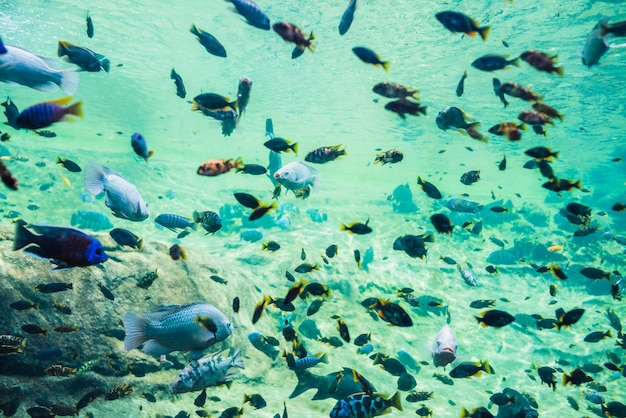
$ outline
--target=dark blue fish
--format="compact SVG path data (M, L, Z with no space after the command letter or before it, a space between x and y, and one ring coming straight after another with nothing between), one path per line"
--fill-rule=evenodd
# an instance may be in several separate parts
M6 125L8 125L17 130L21 129L20 128L17 122L20 112L18 108L9 96L7 100L1 104L5 109L4 113L7 119Z
M355 9L356 11L357 0L350 0L349 4L343 14L338 28L340 35L344 35L349 29L353 21L354 15Z
M1 39L0 40L0 54L6 54L8 52L3 43Z
M42 235L36 235L24 226L27 224L23 221L17 222L13 250L15 251L26 247L25 251L37 256L50 259L61 268L64 267L87 266L105 262L108 258L100 242L96 239L75 228L44 225L28 225L32 230Z
M228 57L224 47L221 44L214 36L196 27L193 23L189 31L198 37L199 43L204 46L207 51L211 54L220 57Z
M176 92L177 96L178 96L184 99L186 96L186 90L181 76L173 69L171 71L170 77L173 81L174 80L177 91Z
M237 11L241 15L247 20L249 24L260 29L266 30L270 30L270 22L269 18L261 8L256 4L250 0L231 0Z
M148 149L147 142L141 133L136 132L131 137L131 144L133 149L137 155L141 157L147 162L149 158L153 155L153 151Z
M167 213L158 215L155 219L155 223L156 223L175 232L178 229L192 228L190 229L196 230L197 226L195 221L178 215Z
M93 38L94 34L94 26L91 18L89 14L90 13L87 13L86 20L86 25L87 29L86 30L88 38Z

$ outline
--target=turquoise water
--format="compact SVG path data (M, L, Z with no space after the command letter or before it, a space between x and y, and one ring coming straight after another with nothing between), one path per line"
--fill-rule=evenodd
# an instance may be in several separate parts
M28 291L39 282L74 281L75 292L62 298L77 308L67 322L84 324L80 335L29 336L23 357L27 363L38 347L82 345L83 356L60 361L73 367L93 358L148 358L137 351L126 352L121 341L103 335L104 329L121 329L121 318L127 311L150 312L164 305L206 300L234 319L235 330L227 345L243 350L245 366L231 388L208 389L222 401L206 405L214 413L240 404L244 393L262 393L269 406L257 411L246 405L245 416L271 417L286 405L291 417L328 416L336 400L311 401L314 390L288 400L297 380L280 356L274 363L251 346L246 337L253 330L280 338L280 350L292 348L279 334L287 318L296 330L305 318L309 301L296 301L296 312L282 314L271 306L257 324L250 323L254 306L266 294L282 298L292 283L285 279L285 270L294 271L304 247L308 262L322 264L321 271L295 277L326 284L334 293L313 318L323 336L338 336L332 315L341 315L354 336L371 331L375 351L393 355L402 348L423 364L414 374L418 389L435 393L426 403L435 416L458 417L462 409L488 405L490 394L509 387L536 398L541 416L580 417L600 409L583 398L587 387L562 387L560 371L556 393L539 382L536 367L559 367L567 373L586 364L602 365L611 351L623 362L624 350L615 345L616 334L593 345L582 340L590 332L611 329L605 314L609 307L625 320L624 302L612 299L608 280L593 281L578 273L584 267L623 272L625 247L605 234L626 238L626 215L610 209L617 201L626 202L626 172L622 158L626 153L623 79L626 68L622 38L611 38L612 47L594 68L584 67L578 54L595 24L605 15L611 23L626 19L623 2L535 2L520 0L513 2L360 2L352 27L344 37L336 29L347 2L259 2L273 22L288 21L316 35L316 50L292 61L291 49L275 32L252 28L224 1L187 2L183 5L147 2L0 1L0 25L3 42L54 58L59 39L90 48L112 60L110 73L82 73L75 99L83 101L84 118L52 125L56 138L42 138L29 131L0 127L12 137L3 144L14 158L5 162L20 183L20 191L3 190L2 209L16 212L28 222L67 225L76 210L100 210L117 227L130 229L146 241L144 252L116 249L101 270L97 267L50 272L48 264L11 250L13 225L4 217L3 269L8 276L2 287L3 300L39 298L48 303L61 300ZM264 177L230 173L210 179L194 174L199 164L208 159L242 157L245 163L268 165L268 150L263 146L266 118L272 118L276 135L299 143L300 154L282 154L282 162L303 161L308 150L342 143L348 155L317 168L321 173L321 188L302 201L287 193L279 198L280 211L267 217L290 219L289 227L259 227L265 237L255 244L240 240L240 224L209 236L197 232L180 240L189 260L175 263L167 253L177 234L155 227L153 220L160 212L190 216L194 210L218 210L225 205L237 205L232 192L248 192L269 203L274 186ZM110 387L127 382L136 388L131 396L111 403L100 398L85 409L97 416L153 416L194 410L194 394L172 395L169 388L179 371L163 367L145 376L102 377ZM127 177L149 203L151 218L138 224L113 217L101 198L94 203L83 202L84 178L53 164L57 154L83 165L93 159ZM463 361L489 360L496 373L443 385L432 374L450 372L433 368L429 350L447 316L412 307L395 296L403 286L444 300ZM537 136L529 128L516 143L487 133L490 126L515 119L529 104L513 97L505 109L493 93L492 78L518 83L544 95L544 101L566 116L547 128L548 137ZM556 307L586 309L579 323L562 331L525 329L517 322L500 329L481 328L472 317L482 312L468 307L474 299L496 299L498 310L553 317ZM190 99L202 92L214 92L233 98L243 75L253 80L250 103L233 135L223 138L218 122L190 110ZM308 351L329 353L329 362L309 370L322 376L346 367L355 368L388 397L396 391L396 379L348 344L336 349L303 336ZM471 67L471 61L487 53L508 54L512 59L530 48L557 55L564 77L539 72L523 61L520 66L487 74ZM558 177L582 181L583 188L558 195L541 187L544 180L536 170L524 170L525 150L541 145L560 152L552 166ZM380 81L391 81L418 88L428 116L401 118L383 108L388 100L371 91ZM429 219L434 213L446 213L456 226L451 235L436 234L425 261L391 249L396 236L434 231ZM418 175L436 184L446 199L464 196L485 206L494 202L511 208L509 213L456 214L425 195L415 182ZM55 378L1 375L2 388L20 384L26 391L19 414L35 404L32 388L45 384L51 399L74 404L83 393L54 387ZM408 311L415 325L404 329L373 320L359 302L367 297L390 298ZM482 124L478 130L490 140L486 144L435 125L435 115L447 106L458 106ZM460 11L493 28L486 41L449 32L433 16L446 9ZM19 312L3 306L0 334L19 334L24 323L56 324L60 318L50 310ZM575 230L558 212L570 201L593 207L592 221L600 230L584 238L572 237ZM0 97L10 96L20 108L63 96L2 83ZM624 377L605 369L590 376L607 387L606 401L625 401ZM225 59L209 55L188 30L192 23L216 36L228 51ZM388 198L396 186L408 183L419 211L404 214L394 212ZM488 255L501 248L489 238L502 239L514 255L513 265L500 265L497 276L486 273ZM360 61L350 49L366 45L391 63L388 72ZM471 264L479 282L477 287L466 286L457 270L439 260L440 255ZM146 163L131 151L130 135L141 131L155 155ZM127 277L158 268L161 278L148 292L138 288ZM377 152L394 148L404 153L402 162L383 166L372 164ZM543 266L555 262L570 278L562 281L529 267L528 261ZM369 220L373 233L360 236L340 231L341 224ZM168 75L173 67L184 79L188 98L180 100ZM352 255L356 248L363 255L371 246L375 259L359 269ZM319 256L330 243L339 245L339 255L324 266ZM95 285L97 278L117 292L115 301L105 301ZM469 187L458 180L468 170L480 170L481 180ZM460 227L467 220L484 222L480 237ZM404 412L393 410L393 416L413 416L420 405L404 401ZM272 254L261 251L261 242L277 240L283 248ZM84 20L88 10L94 22L96 36L87 39ZM463 71L469 71L462 98L454 93ZM313 222L307 209L326 214L326 222ZM240 296L241 313L232 314L231 299ZM211 273L228 279L226 287L209 280ZM152 405L139 394L153 392L159 401ZM173 354L181 369L189 355ZM574 412L566 398L576 399L581 409ZM547 291L552 283L559 287L555 299ZM497 170L504 153L508 169ZM548 253L551 245L562 245L563 251Z

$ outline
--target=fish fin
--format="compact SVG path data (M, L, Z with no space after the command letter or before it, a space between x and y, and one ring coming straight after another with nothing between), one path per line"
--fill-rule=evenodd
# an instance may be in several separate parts
M100 195L104 190L104 181L105 171L103 167L95 161L91 160L85 168L85 186L89 192L94 195Z
M82 101L78 101L72 105L68 108L67 107L68 114L71 114L80 118L83 118L82 103Z
M20 249L36 241L36 236L32 232L25 228L26 222L21 220L16 222L15 239L14 237L13 250L15 251Z
M298 371L295 373L298 380L297 385L289 396L289 399L292 399L311 389L318 389L318 393L311 399L316 400L321 398L316 398L320 391L320 382L320 377L310 372L304 370L302 371Z
M517 58L511 61L510 60L510 64L512 64L518 67L520 66L520 57L517 57Z
M232 357L232 367L236 367L241 369L245 369L241 352L238 348L234 353Z
M64 41L58 41L58 49L57 53L59 57L64 57L62 56L68 55L68 46L70 45L68 42Z
M403 410L401 403L401 400L400 391L397 391L390 400L390 405L394 407L400 411L404 411Z
M388 70L390 63L389 61L385 61L387 62L382 62L382 67L383 67L385 71L389 71Z
M125 333L125 337L124 342L126 351L129 351L140 346L145 340L145 326L148 322L146 318L140 316L132 311L123 316L123 322ZM148 353L148 344L146 344L143 351Z
M471 37L472 37L476 36L477 32L476 31L473 31L469 32L465 32L465 34Z
M170 351L169 349L163 346L154 340L149 340L144 346L142 350L144 353L155 356L160 356L169 353Z
M486 27L480 27L477 29L483 41L486 41L487 37L490 32L491 28L488 26Z
M106 58L104 58L100 63L102 68L105 72L109 72L110 70L110 60Z
M63 91L65 93L71 96L75 94L78 88L79 80L80 77L78 72L73 69L62 70L59 86Z

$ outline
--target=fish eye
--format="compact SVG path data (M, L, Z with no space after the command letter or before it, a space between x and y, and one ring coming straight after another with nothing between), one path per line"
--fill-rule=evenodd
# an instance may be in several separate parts
M95 251L95 252L97 255L101 255L103 253L103 249L101 248L97 248Z

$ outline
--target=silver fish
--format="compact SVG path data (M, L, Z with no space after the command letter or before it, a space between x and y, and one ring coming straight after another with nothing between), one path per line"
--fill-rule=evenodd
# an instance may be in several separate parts
M280 184L288 189L293 191L306 188L308 186L313 186L314 189L319 189L319 183L320 175L319 171L305 164L298 162L291 162L282 167L274 173L274 177Z
M13 46L5 45L7 52L0 55L0 80L9 84L18 84L30 87L40 91L51 92L56 90L56 86L60 87L67 95L74 95L78 88L79 76L75 69L61 70L53 68L59 65L57 61L36 55L31 52L21 48Z
M244 365L240 350L237 349L231 357L224 358L218 353L210 354L192 362L185 367L171 387L174 393L182 393L201 390L204 388L212 386L229 385L236 374L234 368L244 369Z
M103 192L105 193L105 203L113 212L114 216L132 221L143 221L149 217L148 205L143 199L135 186L119 174L107 167L102 166L96 162L91 160L85 168L85 185L88 191L94 195L98 195Z
M126 350L129 351L147 342L141 351L156 356L176 351L187 351L204 349L228 338L233 332L233 326L226 316L213 305L203 302L196 302L184 305L173 305L164 307L158 311L140 314L129 312L123 318L123 322L126 336L124 341ZM202 318L201 322L196 320Z
M457 263L457 268L466 284L470 285L471 286L477 286L477 281L475 276L467 264L465 268L462 268L459 263L458 265Z
M456 358L457 343L453 334L449 326L446 324L440 330L435 339L432 350L433 363L435 367L444 367L455 360Z

